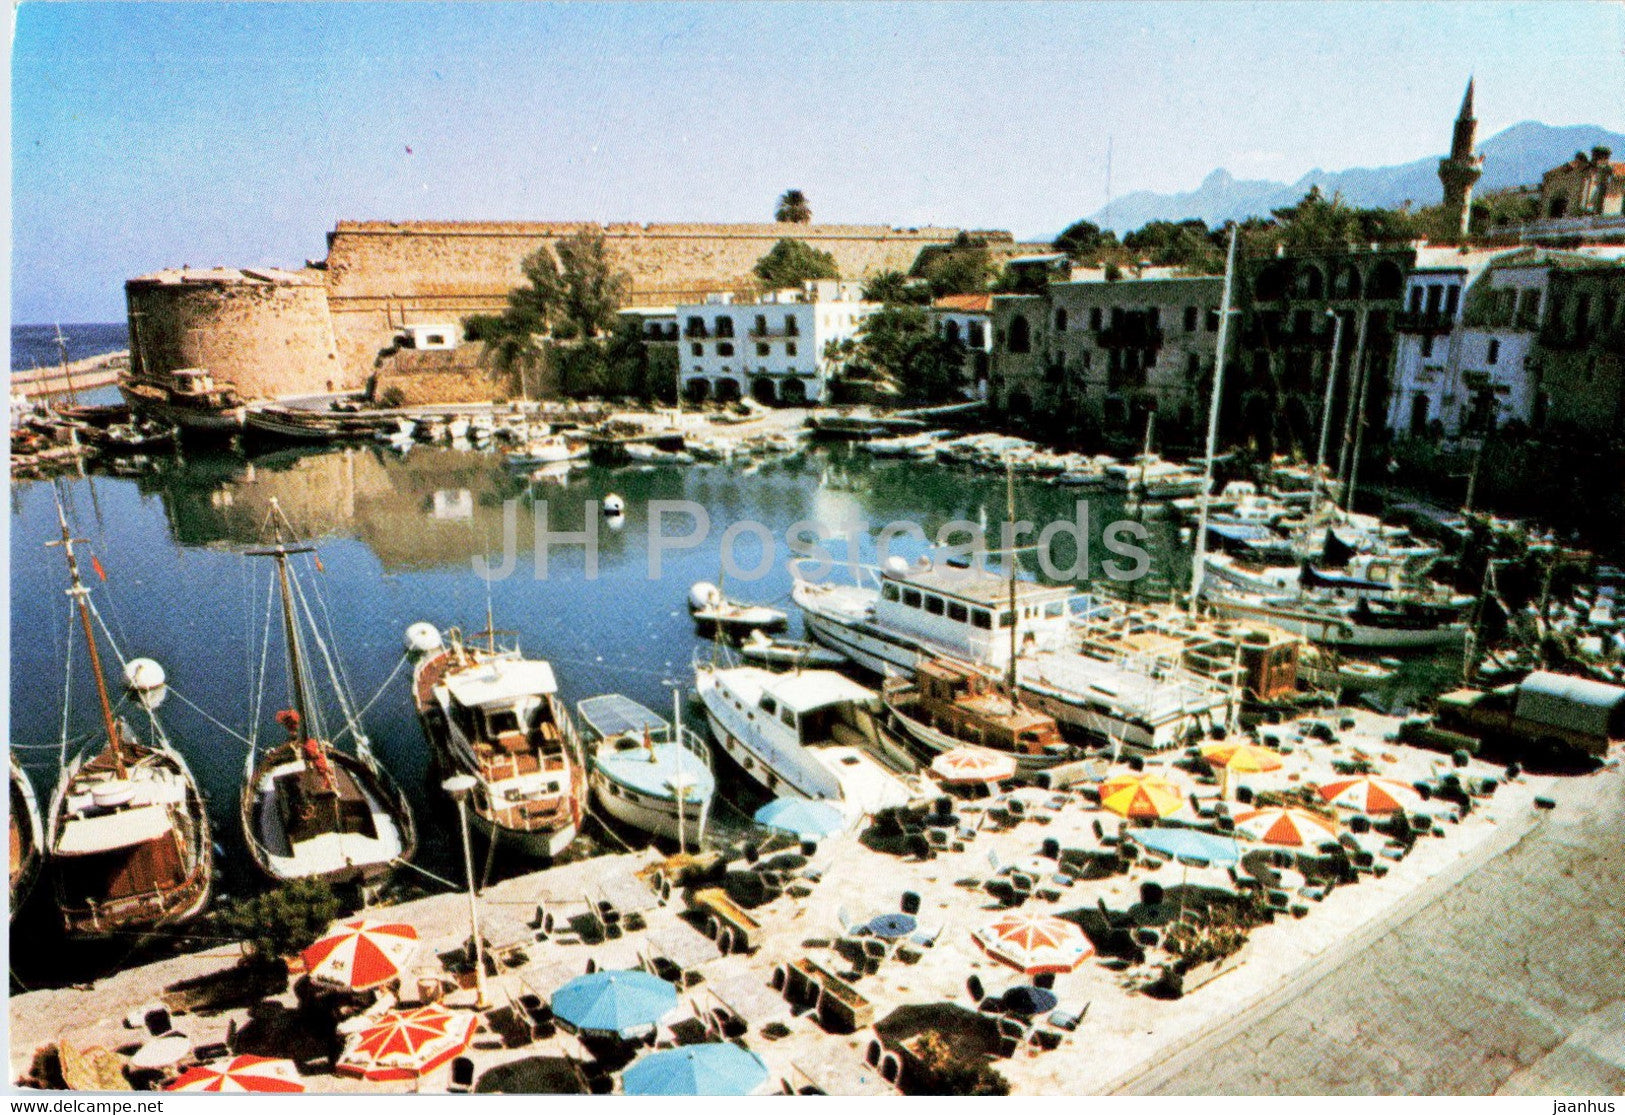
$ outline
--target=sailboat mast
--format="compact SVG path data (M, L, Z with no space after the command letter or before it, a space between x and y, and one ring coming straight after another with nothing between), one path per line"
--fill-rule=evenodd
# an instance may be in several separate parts
M1213 381L1211 385L1203 484L1199 496L1199 512L1188 605L1189 615L1196 615L1205 569L1206 543L1226 352L1238 227L1233 224L1231 230L1216 343L1217 347Z
M276 560L287 650L291 699L302 736L308 738L311 727L308 717L308 705L298 648L297 633L291 600L291 595L287 563L288 551L279 544L272 553Z
M62 372L70 402L77 406L79 401L69 368L65 339L63 335L59 323L55 327L57 343Z
M61 536L60 544L64 550L72 586L67 593L75 598L89 654L91 670L99 700L104 726L119 778L126 777L126 767L122 751L122 736L115 719L91 619L88 598L89 591L82 582L73 545L76 540L71 535L59 498L57 506Z

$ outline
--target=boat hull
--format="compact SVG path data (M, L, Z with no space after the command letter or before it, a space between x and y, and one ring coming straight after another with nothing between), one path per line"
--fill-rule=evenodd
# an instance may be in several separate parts
M589 779L596 808L622 824L675 842L679 837L679 827L676 801L655 799L624 786L619 786L620 794L611 790L612 780L600 769L595 769ZM681 826L681 834L686 843L693 843L701 831L705 818L705 802L688 802Z
M1423 627L1400 627L1363 624L1351 618L1270 604L1245 602L1223 595L1207 595L1207 602L1220 614L1227 618L1265 621L1320 645L1377 649L1420 649L1454 645L1464 640L1467 628L1465 622Z
M988 746L961 739L937 729L913 716L896 702L887 699L886 706L898 728L927 754L933 756L965 746ZM1018 774L1030 775L1081 756L1064 754L1032 754L1006 751L996 748L987 748L1014 755Z
M130 390L122 383L119 389L133 413L139 416L174 424L186 433L224 437L242 432L246 423L247 407L240 406L211 410L179 406Z

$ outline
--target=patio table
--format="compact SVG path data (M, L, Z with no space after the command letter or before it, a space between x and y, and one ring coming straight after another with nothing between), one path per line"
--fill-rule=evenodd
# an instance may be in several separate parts
M876 917L870 920L867 926L871 936L885 940L893 940L907 936L917 930L919 924L916 917L902 913L888 913Z
M1018 985L1006 991L1002 999L1007 1011L1029 1017L1047 1013L1057 1007L1059 1002L1058 997L1049 990L1030 985Z

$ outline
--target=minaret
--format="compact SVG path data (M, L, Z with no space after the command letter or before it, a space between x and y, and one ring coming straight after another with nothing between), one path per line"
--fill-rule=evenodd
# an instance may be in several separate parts
M1467 235L1472 191L1483 172L1483 157L1473 153L1477 121L1473 114L1474 81L1470 78L1454 129L1450 155L1439 162L1438 175L1443 187L1443 203L1447 217L1463 238Z

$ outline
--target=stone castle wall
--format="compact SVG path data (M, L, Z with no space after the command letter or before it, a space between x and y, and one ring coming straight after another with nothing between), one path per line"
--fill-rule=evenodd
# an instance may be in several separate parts
M501 311L509 291L523 282L521 263L526 256L586 227L602 227L611 259L632 275L631 305L668 305L753 286L752 267L780 238L793 237L834 255L843 277L858 278L888 269L908 270L924 246L950 243L959 230L941 228L897 229L886 226L739 224L592 225L574 222L340 222L330 235L327 268L329 303L341 360L351 377L366 378L378 354L403 324L461 320L473 314Z
M324 286L318 273L278 273L262 279L249 272L211 273L181 271L130 280L125 286L130 321L132 370L138 375L149 369L159 374L179 368L201 367L232 383L249 399L324 392L356 386L354 376L340 363Z
M576 222L340 222L328 237L328 259L303 271L242 270L164 271L126 283L135 362L161 370L204 366L251 398L364 388L379 359L405 325L463 321L473 314L499 312L509 291L523 282L521 263L530 254L586 227L602 227L612 260L632 275L631 305L669 305L754 286L751 268L780 238L794 237L834 256L844 278L858 279L886 269L909 270L923 248L950 243L960 230L943 228L900 229L876 225L697 224L597 226ZM1014 243L1008 233L983 233L996 247Z

